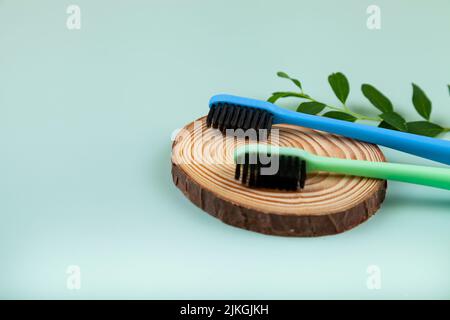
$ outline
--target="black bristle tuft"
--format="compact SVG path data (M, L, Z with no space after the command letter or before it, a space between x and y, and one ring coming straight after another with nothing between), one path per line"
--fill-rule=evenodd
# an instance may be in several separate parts
M242 184L256 188L267 188L291 191L296 191L304 188L306 179L306 161L303 160L297 157L280 155L277 159L278 161L278 170L276 170L274 174L269 175L261 171L265 168L271 168L271 163L276 159L272 158L268 164L262 164L259 156L246 154L243 163L240 164L236 164L235 179L237 180L241 180ZM249 162L251 158L252 163Z
M240 129L245 130L252 129L256 130L257 139L260 135L260 130L268 130L266 137L269 135L272 127L273 119L273 115L267 111L255 108L235 105L231 104L218 103L211 106L206 121L206 126L221 130L224 134L227 129L231 129L235 130Z
M241 166L240 164L236 164L235 175L235 179L238 180L240 179L241 170Z

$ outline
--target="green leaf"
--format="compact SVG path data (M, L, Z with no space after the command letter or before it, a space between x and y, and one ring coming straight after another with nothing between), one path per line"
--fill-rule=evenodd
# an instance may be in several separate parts
M291 97L307 98L310 99L310 96L306 94L297 92L287 91L278 91L276 92L271 93L274 94L280 94Z
M338 111L331 111L324 114L322 115L325 117L327 117L335 119L342 120L346 121L353 122L357 120L357 118L347 113Z
M277 76L283 78L285 78L289 79L289 77L287 73L280 71L278 73L277 71Z
M450 94L450 84L446 85L448 86L449 96Z
M407 123L407 129L409 133L410 133L427 136L432 137L434 137L440 134L444 131L444 128L436 124L426 121L414 121L416 122L411 122Z
M378 127L387 129L399 131L396 128L390 125L385 121L381 121L378 126Z
M273 95L266 100L269 102L274 103L279 99L284 97L285 96L284 94L279 92L276 92L272 94Z
M403 131L407 131L406 121L402 116L395 112L387 112L389 113L384 113L379 116L387 123L391 126L398 130Z
M360 87L365 97L378 109L384 113L387 112L392 112L393 110L393 106L390 100L385 96L378 90L373 86L369 84L364 84Z
M413 83L412 85L413 87L413 95L412 99L414 106L417 111L424 119L429 120L432 108L432 106L431 102L428 98L424 92L420 87Z
M281 78L283 78L291 80L296 86L302 90L302 86L300 81L298 79L292 78L286 73L281 71L279 71L278 73L277 71L277 76Z
M339 99L344 105L348 97L350 89L349 87L349 83L347 79L344 74L338 72L330 75L328 78L329 83L335 94L338 99Z
M267 100L268 102L275 103L278 99L282 98L293 97L297 98L310 99L310 97L306 94L295 92L273 92L271 98L270 96Z
M315 115L321 112L326 106L325 104L317 102L302 102L297 109L297 112L300 112L308 114Z

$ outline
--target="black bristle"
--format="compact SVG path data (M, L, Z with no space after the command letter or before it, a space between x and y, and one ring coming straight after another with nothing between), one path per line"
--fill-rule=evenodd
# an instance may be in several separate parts
M223 111L222 108L224 108L220 105L218 105L215 109L214 113L213 114L211 124L213 128L218 128L218 120Z
M242 108L234 107L234 112L232 120L231 120L229 129L236 129L237 127L238 122L240 115L242 112Z
M250 164L247 163L243 164L242 181L243 184L246 184L247 182L247 178L249 169L249 165Z
M229 107L225 117L222 124L220 126L220 130L225 133L225 130L231 128L231 121L235 112L236 107Z
M257 113L253 110L249 109L248 111L247 109L247 115L244 121L242 129L245 131L251 128L251 125L252 119L256 114Z
M237 105L221 103L218 103L211 106L210 110L207 117L206 122L207 127L212 127L216 129L220 129L224 134L227 129L232 129L234 130L241 129L245 131L251 129L256 130L257 138L259 138L260 134L259 130L268 130L266 137L270 134L273 121L273 115L265 110Z
M206 121L207 127L211 127L212 123L213 114L215 113L216 107L214 104L213 107L212 105L207 116L207 120Z
M275 174L271 175L262 174L262 169L271 167L271 163L266 164L262 164L259 157L255 156L249 157L251 156L247 153L243 164L236 164L235 179L237 180L241 180L242 184L256 188L267 188L284 190L289 191L294 191L304 188L306 179L306 162L298 157L280 155L278 158L279 166L277 171ZM250 159L256 160L256 163L250 163Z
M238 180L239 180L241 172L241 164L236 164L235 175L235 179Z
M273 115L269 113L267 115L267 119L264 125L264 129L266 129L270 130L272 126L273 120Z
M259 120L256 126L256 130L258 130L264 128L264 126L266 119L268 116L267 112L262 112L262 114L259 118Z
M237 123L236 129L243 129L243 126L247 116L248 110L248 108L241 108L241 112L238 120Z
M302 189L304 188L306 180L306 161L302 160L301 159L300 174L300 180L299 178L300 188Z
M225 120L230 112L230 107L227 107L227 105L223 105L222 110L219 116L218 115L217 126L221 131L224 131L224 128Z
M256 164L250 164L249 166L250 170L249 175L249 180L248 184L251 188L252 187L255 185L256 181Z
M250 128L255 129L253 130L258 130L258 125L259 121L262 116L263 113L259 114L261 113L259 111L255 111L255 113L251 121Z

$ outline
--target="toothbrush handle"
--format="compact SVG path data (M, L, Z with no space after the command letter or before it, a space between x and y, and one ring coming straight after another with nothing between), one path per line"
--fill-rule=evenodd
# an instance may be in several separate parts
M446 164L450 166L450 141L422 136L414 134L365 125L323 117L305 114L301 114L290 110L280 109L278 116L278 122L292 124L329 132L371 143L381 145L418 156Z
M400 181L410 183L431 186L450 190L450 169L433 167L391 163L381 162L376 162L357 160L350 160L335 158L316 156L312 164L312 171L320 170L357 176Z

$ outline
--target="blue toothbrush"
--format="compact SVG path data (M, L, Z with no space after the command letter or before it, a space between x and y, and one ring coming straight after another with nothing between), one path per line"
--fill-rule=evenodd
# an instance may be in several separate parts
M272 125L280 123L297 125L336 134L387 147L439 162L450 165L450 141L422 136L398 131L323 117L305 114L281 108L269 102L225 94L212 96L209 103L210 109L207 119L207 127L218 128L223 131L227 129L255 129L259 134L259 129L265 129L270 132Z

